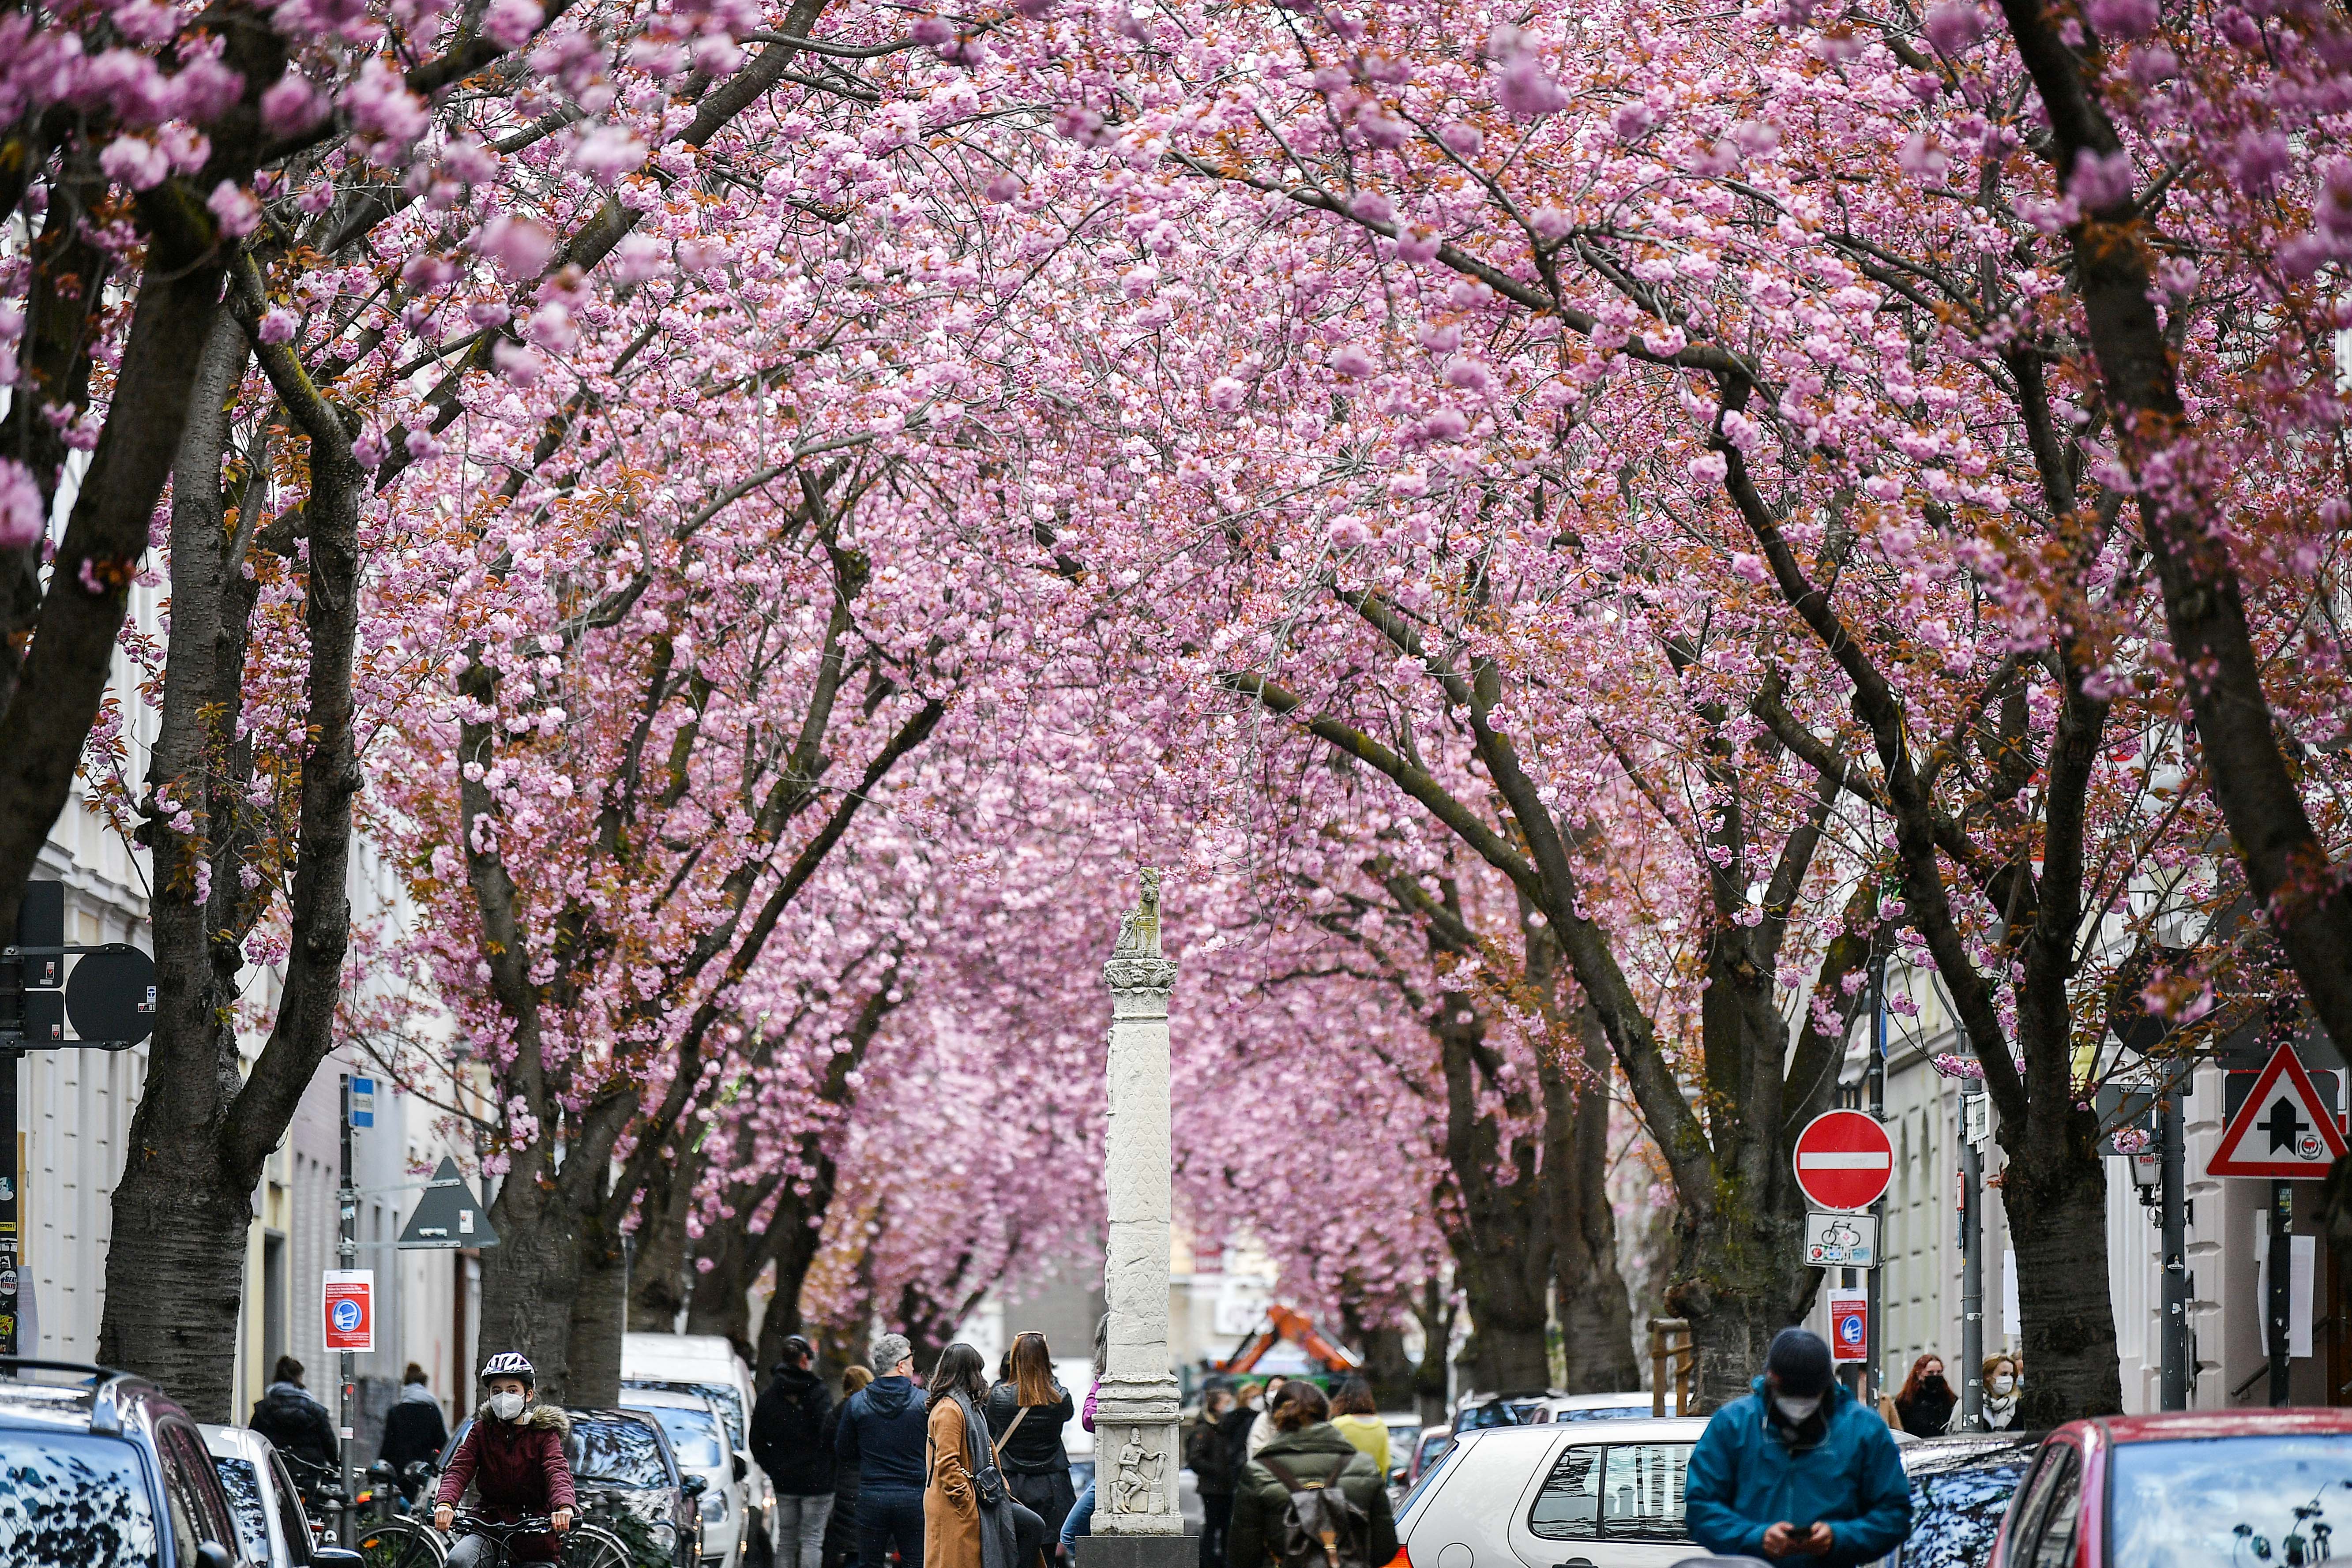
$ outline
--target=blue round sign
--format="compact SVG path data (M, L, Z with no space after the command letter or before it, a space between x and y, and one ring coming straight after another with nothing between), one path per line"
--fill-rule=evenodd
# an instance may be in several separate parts
M359 1302L349 1298L337 1300L332 1308L332 1322L339 1332L350 1332L357 1330L361 1324L362 1310Z
M1864 1343L1865 1330L1863 1313L1850 1313L1843 1314L1837 1321L1836 1330L1840 1341L1844 1344L1859 1346Z

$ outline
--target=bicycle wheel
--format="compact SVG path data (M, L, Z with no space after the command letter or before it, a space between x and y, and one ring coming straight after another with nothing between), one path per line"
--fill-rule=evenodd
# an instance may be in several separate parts
M410 1520L376 1523L361 1532L354 1545L367 1568L444 1568L448 1550L439 1535L422 1521Z
M562 1554L563 1568L635 1568L630 1552L618 1537L596 1526L575 1523L566 1535Z

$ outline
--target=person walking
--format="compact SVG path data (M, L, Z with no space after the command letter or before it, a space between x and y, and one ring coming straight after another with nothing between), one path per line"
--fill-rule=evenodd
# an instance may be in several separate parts
M1921 1437L1941 1437L1947 1434L1957 1400L1946 1375L1943 1358L1931 1353L1916 1357L1906 1380L1894 1398L1904 1432Z
M1906 1537L1911 1516L1910 1488L1892 1436L1883 1421L1832 1377L1830 1348L1819 1336L1799 1327L1776 1334L1751 1393L1717 1409L1690 1455L1684 1489L1686 1522L1693 1538L1709 1552L1727 1556L1815 1559L1827 1568L1845 1568L1880 1557Z
M859 1568L885 1568L891 1549L897 1548L902 1568L916 1568L924 1562L925 1410L915 1384L910 1342L896 1333L880 1335L873 1344L873 1357L882 1373L846 1403L836 1430L835 1462L858 1475L857 1524Z
M1247 1440L1249 1434L1262 1418L1263 1384L1248 1382L1238 1386L1234 1393L1234 1403L1218 1423L1218 1438L1223 1451L1225 1469L1231 1483L1237 1488L1239 1476L1248 1461Z
M856 1467L835 1462L835 1503L825 1526L821 1568L856 1568L858 1563L857 1508L860 1483ZM829 1454L835 1452L839 1425L847 1401L874 1380L870 1368L854 1364L845 1370L842 1380L843 1405L835 1405L826 1420L822 1442Z
M2015 1359L2005 1354L1996 1354L1983 1360L1981 1369L1982 1385L1984 1389L1981 1420L1984 1430L1996 1432L2016 1430L2018 1426L2019 1380Z
M778 1568L822 1568L824 1541L835 1500L836 1463L830 1437L836 1436L831 1420L833 1403L828 1387L813 1371L814 1349L804 1337L795 1334L785 1339L769 1386L755 1405L750 1437L752 1457L770 1479L775 1495L772 1536Z
M1054 1377L1051 1353L1043 1334L1026 1331L1015 1336L1009 1358L1011 1376L988 1392L984 1416L1008 1491L1040 1517L1058 1555L1058 1540L1076 1498L1062 1431L1076 1413L1074 1398Z
M562 1407L534 1402L535 1374L529 1360L516 1352L490 1356L481 1374L486 1398L454 1453L436 1490L434 1528L446 1536L450 1532L456 1509L471 1483L479 1513L499 1523L511 1523L525 1517L545 1515L557 1534L569 1531L576 1503L575 1485L562 1446L571 1424ZM559 1556L553 1535L517 1535L506 1543L510 1562L553 1563ZM497 1552L490 1536L470 1533L452 1545L446 1562L457 1568L470 1568Z
M272 1379L249 1416L247 1427L268 1439L278 1449L319 1472L313 1475L298 1469L296 1477L307 1490L338 1478L341 1454L337 1427L326 1409L303 1385L304 1365L290 1355L280 1355L274 1364Z
M1331 1425L1360 1450L1372 1458L1385 1480L1392 1467L1387 1424L1379 1417L1378 1406L1367 1379L1351 1375L1343 1381L1330 1400Z
M1223 1568L1233 1506L1234 1478L1220 1424L1235 1404L1230 1390L1219 1388L1210 1390L1185 1441L1185 1464L1192 1472L1204 1515L1200 1545L1200 1568Z
M418 1483L408 1480L404 1473L411 1463L434 1463L446 1441L447 1431L441 1409L430 1390L427 1375L420 1365L413 1362L406 1365L400 1395L386 1416L378 1458L391 1466L403 1495L413 1500Z
M1270 1437L1237 1479L1228 1542L1228 1568L1261 1568L1279 1563L1286 1521L1302 1498L1310 1498L1329 1537L1328 1544L1318 1542L1309 1556L1331 1568L1382 1568L1397 1555L1398 1544L1384 1471L1329 1423L1329 1404L1319 1387L1303 1381L1286 1383L1269 1419ZM1345 1506L1334 1507L1328 1497L1337 1490Z
M927 1400L927 1479L923 1500L925 1568L1035 1568L1020 1554L1015 1511L1021 1506L1007 1494L982 1406L989 1396L985 1362L974 1347L959 1342L943 1350L929 1381ZM1045 1540L1042 1526L1034 1526L1034 1551Z

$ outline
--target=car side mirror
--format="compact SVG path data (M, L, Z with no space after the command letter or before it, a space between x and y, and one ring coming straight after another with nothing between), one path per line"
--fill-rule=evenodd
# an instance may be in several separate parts
M359 1552L337 1546L314 1545L310 1550L309 1561L312 1568L365 1568L365 1559Z
M708 1490L709 1481L707 1477L698 1473L685 1476L681 1482L681 1491L689 1498L698 1498Z
M194 1552L194 1568L238 1568L237 1561L226 1547L217 1542L207 1541L198 1543Z
M739 1449L732 1452L732 1470L733 1479L740 1484L747 1479L750 1462L748 1454Z

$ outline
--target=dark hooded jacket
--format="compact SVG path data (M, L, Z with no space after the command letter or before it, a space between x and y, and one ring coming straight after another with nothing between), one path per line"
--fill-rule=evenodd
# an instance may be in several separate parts
M1296 1432L1276 1435L1237 1475L1226 1560L1231 1568L1259 1568L1272 1561L1292 1490L1265 1462L1272 1458L1299 1482L1334 1485L1367 1516L1370 1537L1363 1557L1372 1564L1386 1564L1396 1556L1399 1547L1385 1479L1373 1461L1328 1422L1316 1422Z
M835 1458L841 1466L857 1469L862 1490L919 1491L926 1486L927 1412L915 1385L909 1378L896 1375L878 1378L845 1403L836 1430Z
M325 1407L297 1384L279 1382L268 1385L261 1400L257 1401L247 1422L250 1428L264 1437L282 1451L330 1472L339 1469L340 1446L336 1428ZM314 1478L303 1475L298 1466L297 1476L307 1483Z
M753 1412L750 1438L752 1456L780 1494L791 1496L819 1496L835 1492L835 1467L833 1447L827 1440L832 1398L826 1384L812 1371L785 1365L760 1397Z

